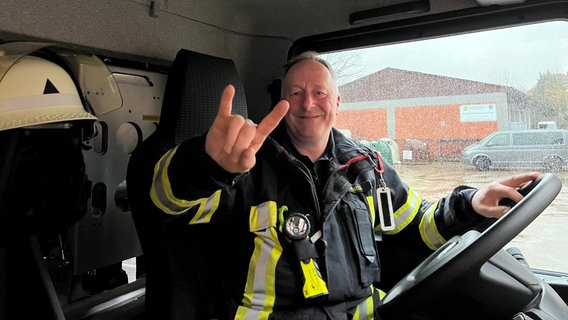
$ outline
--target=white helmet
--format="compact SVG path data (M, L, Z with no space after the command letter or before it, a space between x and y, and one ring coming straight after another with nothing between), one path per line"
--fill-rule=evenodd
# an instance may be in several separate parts
M97 120L95 116L85 110L77 89L69 73L56 63L40 58L32 56L23 56L14 63L8 66L0 80L0 131L34 125L73 120ZM0 55L0 69L5 65L2 61L4 57Z

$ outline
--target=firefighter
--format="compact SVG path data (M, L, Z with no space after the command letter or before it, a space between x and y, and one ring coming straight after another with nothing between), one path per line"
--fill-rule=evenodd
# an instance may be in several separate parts
M235 89L229 85L223 92L218 115L207 134L187 140L165 153L156 165L150 194L154 205L167 214L183 217L190 225L209 224L218 228L213 236L221 244L212 248L214 260L209 263L222 269L215 277L227 292L217 304L220 319L373 319L381 294L377 288L380 284L381 265L375 239L381 237L397 241L414 241L415 245L431 250L436 249L453 236L462 233L484 219L498 217L505 213L508 207L498 205L499 199L506 197L518 202L522 198L516 188L538 177L539 173L522 174L499 182L495 182L480 190L465 186L457 187L452 193L433 203L427 201L400 179L395 170L375 152L346 137L333 127L340 104L340 97L333 72L329 64L314 53L307 52L292 60L286 65L282 86L282 100L258 125L237 115L231 115L231 104Z

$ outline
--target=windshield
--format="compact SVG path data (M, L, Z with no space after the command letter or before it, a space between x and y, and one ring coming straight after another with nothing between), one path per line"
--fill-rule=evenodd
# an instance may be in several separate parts
M488 136L479 141L477 144L481 145L485 145L486 144L493 139L494 135L489 135L491 136Z
M563 144L540 144L537 139L525 139L521 146L512 145L516 140L480 152L463 149L499 131L525 131L538 128L539 123L553 123L557 129L568 129L568 39L568 22L556 21L412 42L324 54L336 71L341 97L341 105L336 127L352 137L379 151L384 159L393 164L405 181L425 198L433 201L446 194L459 184L480 187L513 174L533 170L555 172L566 185L568 175L568 148ZM564 187L555 202L506 247L518 247L525 256L531 267L568 272L568 256L559 255L568 241L568 214L565 204L568 200ZM563 133L553 134L562 138Z

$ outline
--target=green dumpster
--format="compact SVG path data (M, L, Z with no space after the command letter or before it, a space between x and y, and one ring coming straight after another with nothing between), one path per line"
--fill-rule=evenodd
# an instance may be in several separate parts
M391 147L389 146L387 142L380 140L376 140L375 141L371 141L368 145L371 149L379 152L383 160L383 161L387 161L389 164L393 165L393 160Z

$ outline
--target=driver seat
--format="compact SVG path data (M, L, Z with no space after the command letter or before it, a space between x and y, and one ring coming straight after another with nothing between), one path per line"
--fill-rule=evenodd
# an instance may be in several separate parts
M229 84L234 85L236 91L233 103L233 112L247 117L246 99L233 60L221 58L182 49L177 54L169 72L164 95L159 123L155 132L146 139L132 154L129 161L126 180L129 203L143 253L137 267L146 276L146 314L149 319L213 319L215 313L210 303L220 288L213 285L215 279L211 279L212 265L207 265L209 252L203 250L203 243L213 240L211 227L206 225L190 226L178 217L169 216L155 207L150 198L150 188L155 164L166 151L187 139L205 133L209 128L217 114L222 90Z

